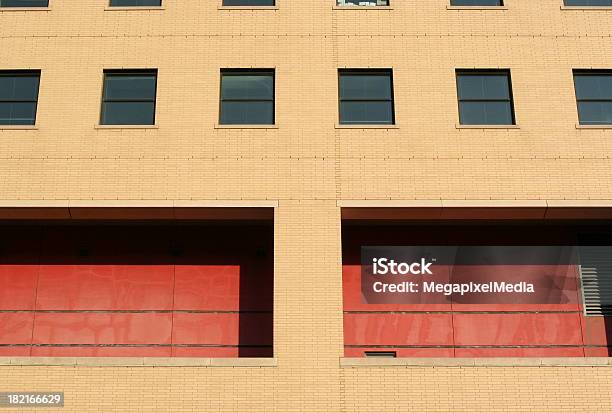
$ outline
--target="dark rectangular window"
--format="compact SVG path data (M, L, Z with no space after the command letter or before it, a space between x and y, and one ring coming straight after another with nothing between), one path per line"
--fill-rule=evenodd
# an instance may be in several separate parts
M612 6L612 0L564 0L564 5L567 6L585 6L589 7L606 6Z
M510 74L509 70L457 70L457 83L460 124L465 125L515 125L515 120Z
M101 125L155 125L156 90L157 86L157 70L109 70L104 72L104 87L101 118Z
M612 125L612 71L586 70L574 70L574 78L575 90L577 101L579 119L579 123L583 125Z
M153 7L162 5L162 0L110 0L110 7L139 7L144 6Z
M236 69L228 70L221 70L221 81L220 124L225 125L273 125L275 121L275 76L273 70L265 69Z
M337 0L337 6L347 6L351 7L355 6L368 7L385 6L389 6L389 0Z
M39 90L40 76L40 71L0 71L0 125L34 125L36 121L36 116Z
M392 70L339 70L339 102L340 124L395 124Z
M223 0L223 6L275 6L276 0Z
M503 0L451 0L451 6L503 6Z
M0 0L0 7L4 7L8 8L13 7L49 7L49 0Z

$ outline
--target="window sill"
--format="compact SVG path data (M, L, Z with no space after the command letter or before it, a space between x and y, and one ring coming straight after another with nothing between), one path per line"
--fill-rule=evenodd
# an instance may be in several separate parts
M215 129L279 129L278 125L242 125L238 124L234 125L215 124Z
M612 124L608 125L585 125L577 123L576 125L576 129L588 129L601 130L612 129Z
M371 358L340 358L340 367L345 368L372 367L572 367L576 366L581 367L612 367L612 358L601 357L567 358L380 358L369 357Z
M343 6L333 5L332 8L334 10L393 10L393 6Z
M51 7L0 7L0 12L23 11L51 11Z
M583 11L581 10L588 11L612 11L612 6L565 6L563 5L559 7L561 10L570 11Z
M508 6L452 6L448 5L446 6L447 10L508 10Z
M399 126L396 124L391 125L389 124L383 124L379 125L375 124L364 124L362 125L358 124L352 125L354 124L336 124L334 129L399 129Z
M35 125L0 125L0 130L38 130L38 127Z
M120 6L114 7L106 6L104 10L107 11L152 11L165 10L165 6Z
M142 358L132 357L127 357L123 358L119 357L2 357L0 360L0 366L61 366L122 367L277 367L277 358L160 358L146 357Z
M94 129L159 129L159 125L95 125Z
M218 6L218 10L277 10L280 8L277 6Z
M465 125L457 124L455 125L456 129L509 129L520 129L519 125Z

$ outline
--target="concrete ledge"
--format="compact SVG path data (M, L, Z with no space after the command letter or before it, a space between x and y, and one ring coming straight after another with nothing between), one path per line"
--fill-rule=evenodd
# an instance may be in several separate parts
M76 366L99 367L277 367L277 359L273 358L136 358L128 357L124 358L108 357L0 357L0 366Z
M497 358L379 358L370 357L372 358L340 358L340 366L344 368L369 367L612 367L612 358Z

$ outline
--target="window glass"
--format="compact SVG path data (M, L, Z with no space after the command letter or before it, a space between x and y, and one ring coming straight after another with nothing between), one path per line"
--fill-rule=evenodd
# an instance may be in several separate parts
M101 124L106 125L151 125L155 124L156 89L157 85L157 71L110 71L105 73L103 98L101 116Z
M274 72L269 70L222 70L221 82L220 124L227 125L273 125L275 121L275 89Z
M244 75L232 75L228 74L223 77L222 88L222 92L224 99L273 99L274 95L274 84L273 77L269 76L242 74Z
M342 91L342 95L343 99L391 99L391 84L388 75L353 75L347 74L340 77L340 87Z
M564 0L564 5L569 6L612 6L612 0Z
M151 7L152 6L161 6L163 0L110 0L110 7L128 7L147 6Z
M223 6L275 6L275 0L223 0Z
M339 75L339 101L340 111L339 115L341 124L395 124L392 77L391 71L385 70L340 70Z
M608 75L602 75L576 75L575 80L576 94L579 99L607 99L612 100L612 74Z
M612 125L612 72L607 72L592 70L579 71L574 71L574 79L578 110L579 123L585 125Z
M19 71L15 72L8 71L4 72L0 71L0 125L34 125L36 120L37 103L39 90L40 72Z
M465 125L511 125L515 123L509 71L489 71L467 70L465 71L457 71L457 91L459 102L459 112L460 124Z
M50 1L46 0L0 0L0 7L48 7Z
M503 0L451 0L451 6L503 6Z
M389 0L336 0L338 6L350 6L348 7L354 6L368 7L385 6L389 6Z

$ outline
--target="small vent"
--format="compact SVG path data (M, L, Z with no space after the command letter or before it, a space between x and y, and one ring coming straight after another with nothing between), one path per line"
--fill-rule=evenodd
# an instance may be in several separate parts
M397 353L393 351L384 352L382 351L366 351L365 354L366 357L374 357L391 358L395 358L397 357Z
M612 316L612 246L580 246L580 269L585 310L586 316Z

